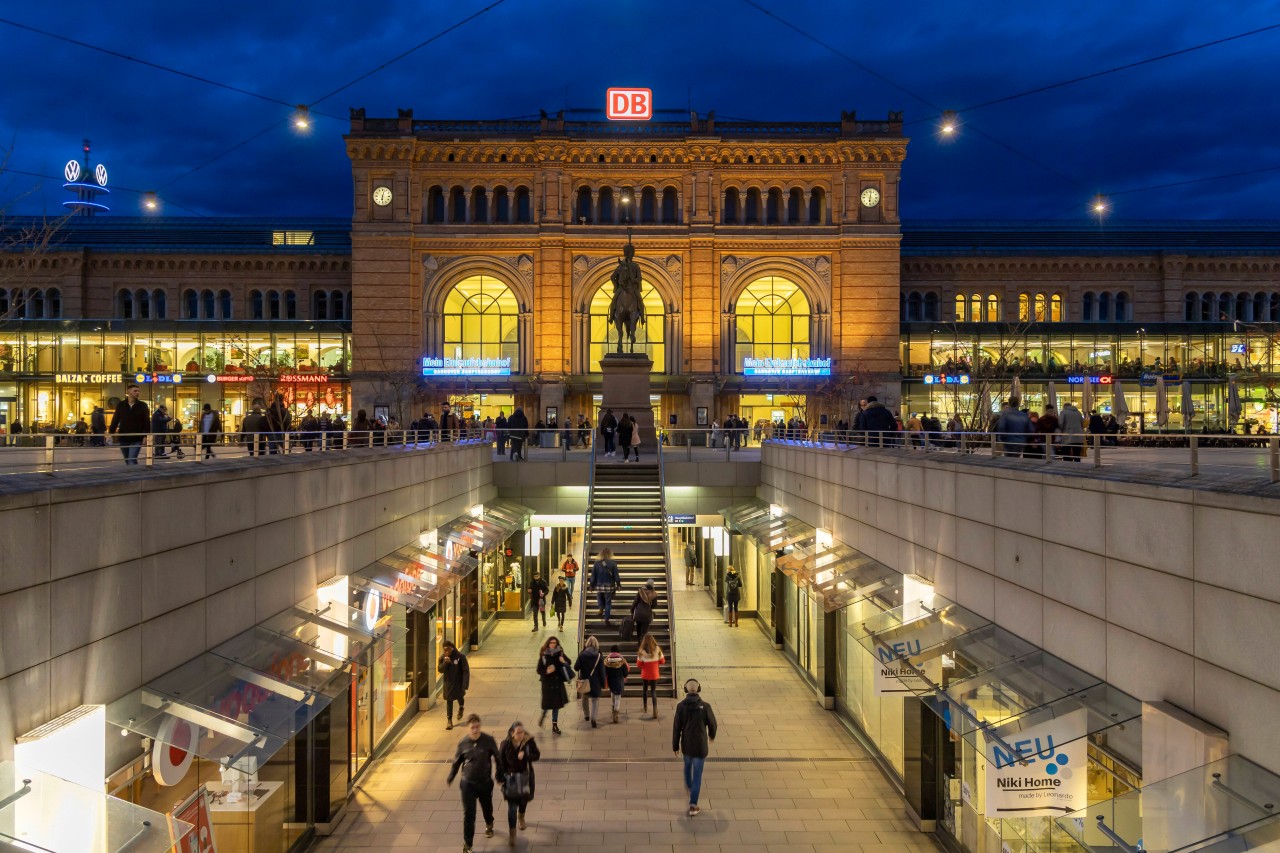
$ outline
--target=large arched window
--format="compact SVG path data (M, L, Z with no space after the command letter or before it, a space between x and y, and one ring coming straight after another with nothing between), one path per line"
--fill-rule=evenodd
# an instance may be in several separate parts
M183 319L192 320L199 319L199 297L197 291L188 288L183 295Z
M511 359L511 372L519 373L519 307L513 292L497 278L481 275L467 278L457 283L445 298L443 317L443 358Z
M798 284L783 278L770 276L753 281L739 297L735 307L735 348L734 371L742 373L744 358L772 358L781 359L808 358L810 354L810 304Z
M636 352L643 352L654 362L650 372L661 373L665 371L665 343L664 336L665 308L661 296L649 282L642 279L641 292L647 322L636 327ZM614 287L607 283L596 290L589 307L589 321L590 337L588 370L594 373L600 373L600 360L606 352L616 351L617 341L616 332L609 323L608 315ZM612 349L609 344L609 335L613 335Z

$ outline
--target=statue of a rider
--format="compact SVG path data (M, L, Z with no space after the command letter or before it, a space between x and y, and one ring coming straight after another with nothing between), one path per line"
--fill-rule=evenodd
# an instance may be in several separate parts
M623 337L622 333L625 328L631 343L631 351L634 352L635 332L638 324L646 323L643 301L641 293L642 281L641 269L634 259L634 247L629 241L624 248L624 255L610 278L614 288L609 310L610 323L618 330L619 338L617 352L622 353Z

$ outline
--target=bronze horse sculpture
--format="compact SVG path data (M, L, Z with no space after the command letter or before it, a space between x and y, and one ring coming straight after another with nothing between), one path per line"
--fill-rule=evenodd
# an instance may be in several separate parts
M638 264L633 260L634 248L629 242L624 248L624 258L619 260L618 266L611 276L614 291L609 310L609 322L616 328L618 335L617 354L623 354L623 334L625 330L629 343L629 352L635 353L637 325L647 323L641 293L641 272Z

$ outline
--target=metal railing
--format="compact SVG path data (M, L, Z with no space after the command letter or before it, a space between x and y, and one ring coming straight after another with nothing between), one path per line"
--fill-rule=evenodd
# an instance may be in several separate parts
M441 435L439 431L378 430L363 432L350 431L201 434L197 433L113 435L24 434L0 436L0 476L33 473L48 474L120 468L124 466L154 467L175 465L208 466L227 461L282 455L341 453L369 448L418 447L477 445L482 439L459 435Z
M596 451L596 443L592 441L589 448L590 454L587 504L584 520L582 575L580 579L579 590L580 597L578 615L577 649L580 654L586 638L586 611L587 591L594 568L594 562L591 557L592 509L594 494Z
M678 673L679 658L677 652L676 612L674 582L671 560L669 533L665 500L665 472L663 454L663 441L658 441L656 449L659 477L659 496L662 525L662 536L663 558L667 578L667 601L672 687L673 694L677 699L681 695L677 688L679 684Z

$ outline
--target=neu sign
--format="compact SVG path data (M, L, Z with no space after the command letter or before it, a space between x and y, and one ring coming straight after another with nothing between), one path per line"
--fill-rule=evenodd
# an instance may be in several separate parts
M645 88L608 88L607 93L607 119L612 120L637 121L648 120L652 118L652 90Z

